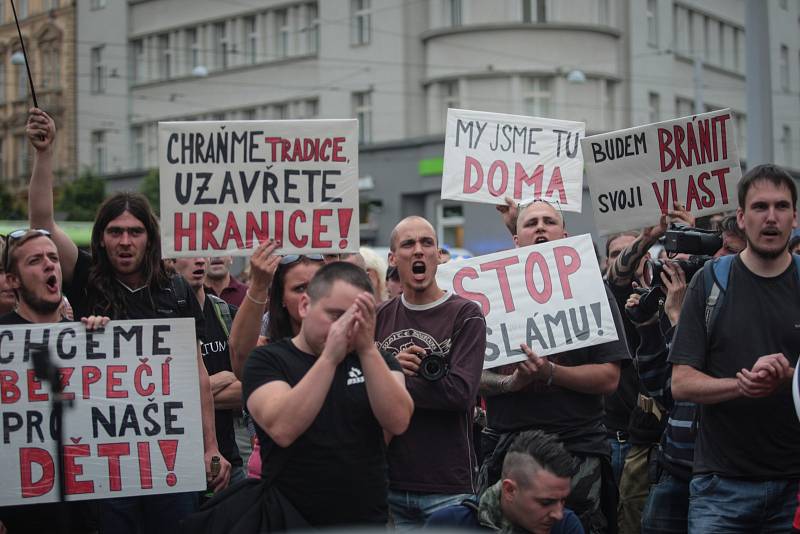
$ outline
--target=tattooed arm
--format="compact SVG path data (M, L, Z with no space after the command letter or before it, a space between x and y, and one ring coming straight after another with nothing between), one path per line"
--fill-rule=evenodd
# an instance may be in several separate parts
M690 226L694 226L696 220L680 203L674 203L674 210L662 215L658 225L642 229L635 241L619 254L608 273L608 284L620 287L628 286L632 282L641 259L646 255L648 251L666 231L669 220L679 220Z

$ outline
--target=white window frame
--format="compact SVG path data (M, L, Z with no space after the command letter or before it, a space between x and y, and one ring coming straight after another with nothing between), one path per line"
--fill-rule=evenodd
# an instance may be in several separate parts
M652 47L658 48L659 44L659 31L658 24L659 20L658 15L658 0L647 0L646 7L647 29L647 44Z
M100 175L105 174L107 167L107 155L106 134L106 130L93 130L90 136L91 140L92 162L92 166L96 173Z
M351 45L360 46L370 44L372 35L371 20L371 0L350 0L351 14Z
M353 116L359 120L359 135L358 139L360 144L368 144L373 142L373 114L372 91L363 91L361 92L354 92L352 97L353 107Z
M551 77L530 76L522 77L522 101L524 113L531 116L546 117L552 116L553 111L553 81Z
M216 70L223 70L228 68L228 63L229 47L227 21L219 21L214 23L213 22L212 30L213 34L214 66Z

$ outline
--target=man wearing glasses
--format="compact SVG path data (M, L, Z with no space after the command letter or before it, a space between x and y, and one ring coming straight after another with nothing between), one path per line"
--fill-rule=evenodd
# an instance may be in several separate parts
M75 316L106 315L115 320L138 320L185 317L195 319L198 340L203 338L203 316L197 301L186 281L181 277L170 278L161 261L158 223L147 201L142 195L123 193L112 195L99 207L92 235L92 255L81 252L67 235L55 224L53 209L53 177L52 168L55 125L51 118L41 110L35 108L30 111L26 132L35 149L30 187L29 214L31 225L49 231L60 256L66 295L75 309ZM101 532L135 533L142 529L147 532L173 534L178 531L179 521L196 509L196 493L182 493L108 499L102 501L102 519ZM221 457L220 474L209 483L217 491L227 485L230 473L230 464L219 451L215 433L213 401L208 374L198 345L197 351L206 472L210 473L211 458Z
M490 486L498 480L504 454L516 434L533 428L557 435L567 450L579 460L579 469L572 481L572 490L566 504L579 516L587 532L605 532L607 519L600 509L601 487L601 467L605 462L610 470L610 451L603 422L603 396L616 390L619 379L621 362L630 358L626 343L620 314L613 295L606 289L618 336L617 341L596 346L577 349L546 357L539 357L524 343L521 348L528 354L528 360L519 363L484 371L481 378L480 394L486 398L488 425L484 435L487 455L482 472ZM500 208L505 225L512 231L515 246L522 247L558 240L567 236L562 212L548 202L539 200L519 207L507 199L508 205Z

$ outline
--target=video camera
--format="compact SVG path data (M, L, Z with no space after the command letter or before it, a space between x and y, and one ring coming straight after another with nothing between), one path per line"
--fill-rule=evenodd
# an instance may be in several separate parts
M638 306L631 308L626 308L626 313L635 322L644 322L655 314L663 305L666 298L666 291L663 286L661 275L664 271L664 265L668 262L684 271L687 282L722 247L722 239L717 232L692 227L678 223L671 223L662 240L665 250L669 257L679 253L692 254L688 259L674 260L670 259L666 260L652 259L647 261L644 267L643 281L650 289L639 289L635 291L641 295Z

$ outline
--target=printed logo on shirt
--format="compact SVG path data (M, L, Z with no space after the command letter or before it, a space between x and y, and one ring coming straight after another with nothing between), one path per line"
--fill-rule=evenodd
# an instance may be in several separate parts
M440 355L447 357L450 351L452 339L448 338L438 342L434 337L427 333L413 328L409 328L393 332L381 342L375 342L376 346L381 350L386 351L394 355L406 350L412 346L422 347L427 353Z
M363 383L366 381L360 369L353 367L352 366L348 373L349 378L346 382L347 386Z

